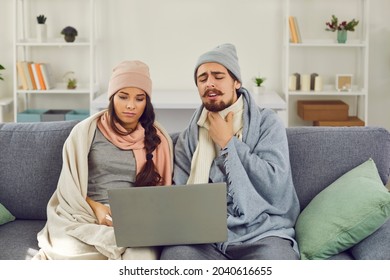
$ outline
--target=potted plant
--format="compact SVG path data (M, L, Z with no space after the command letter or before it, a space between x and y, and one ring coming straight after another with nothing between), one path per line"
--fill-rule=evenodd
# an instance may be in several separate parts
M63 81L67 81L66 82L67 89L76 89L77 87L77 80L73 71L67 71L63 76Z
M326 26L327 26L325 30L333 32L337 31L337 39L338 43L345 43L347 39L347 31L351 31L351 32L355 31L355 27L358 25L359 21L354 19L348 22L346 21L342 21L339 25L338 20L338 18L334 15L333 14L330 22L326 22Z
M67 84L67 89L76 89L77 87L77 79L73 78L69 78Z
M259 76L255 76L253 79L254 84L253 88L253 92L256 94L260 94L265 92L265 88L264 88L263 84L267 78Z
M45 23L47 19L43 14L41 15L39 15L36 17L37 21L37 37L40 42L45 41L47 37L47 27Z
M5 70L5 69L0 63L0 70ZM0 80L4 80L1 74L0 72Z
M78 35L77 31L74 27L70 26L66 26L61 32L62 35L64 35L64 38L66 42L73 42L75 41L75 37Z

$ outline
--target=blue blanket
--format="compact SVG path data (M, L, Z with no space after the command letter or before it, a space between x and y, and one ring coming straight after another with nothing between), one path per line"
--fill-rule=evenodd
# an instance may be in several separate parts
M285 128L282 122L275 112L269 109L259 108L255 101L246 89L241 88L238 93L244 97L244 124L242 142L236 137L232 137L225 149L221 150L213 162L210 171L210 182L226 182L228 186L227 203L228 241L217 245L224 252L229 244L251 243L269 236L275 236L291 240L295 251L299 254L298 247L295 238L294 226L299 212L299 202L292 181L287 138ZM190 174L192 157L198 142L198 128L197 121L202 111L202 105L194 114L188 127L180 134L175 147L175 157L174 180L175 184L185 184Z

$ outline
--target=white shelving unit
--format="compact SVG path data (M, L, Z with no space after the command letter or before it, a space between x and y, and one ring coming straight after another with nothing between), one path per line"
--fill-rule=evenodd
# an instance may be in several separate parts
M304 121L297 115L297 100L327 100L334 99L341 100L349 104L349 116L357 116L368 125L368 87L369 21L369 0L347 0L349 9L339 9L339 1L335 0L285 0L284 32L283 87L284 96L287 106L288 126L312 125L311 121ZM316 73L321 76L324 84L322 91L289 91L289 78L293 73L308 74ZM349 21L354 18L360 21L354 32L348 31L348 38L346 44L338 44L336 38L338 33L325 31L325 23L330 21L332 14L336 15L340 22L344 20ZM336 88L336 78L337 74L351 74L353 78L352 90L348 92L339 92ZM296 16L302 40L299 44L290 42L289 16ZM317 10L322 12L319 14L328 14L323 11L328 11L329 17L319 19Z
M14 13L15 17L14 28L14 117L17 122L18 113L30 109L63 109L67 110L78 109L90 110L92 102L98 94L98 88L96 80L95 53L95 0L14 0ZM39 63L49 63L51 71L51 75L54 81L54 87L47 90L21 90L16 63L18 61L31 61ZM48 32L47 39L42 41L37 40L36 25L36 17L43 13L47 18ZM77 29L78 35L75 41L70 43L66 42L60 32L66 26L72 26ZM65 72L74 72L77 80L77 88L72 90L66 89ZM70 10L79 13L78 22L68 23L66 14Z

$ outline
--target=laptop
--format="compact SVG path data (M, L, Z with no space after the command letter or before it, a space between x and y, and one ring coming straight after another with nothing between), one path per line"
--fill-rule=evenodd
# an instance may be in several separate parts
M226 196L227 192L225 183L210 183L208 184L180 185L148 187L138 187L115 189L108 190L108 194L117 246L124 247L133 247L212 243L227 241L227 205Z

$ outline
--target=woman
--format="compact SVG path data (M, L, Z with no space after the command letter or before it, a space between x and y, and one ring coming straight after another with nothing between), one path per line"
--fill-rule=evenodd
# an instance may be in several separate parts
M170 185L172 181L172 143L170 137L155 120L154 110L150 100L152 84L150 79L148 66L141 61L124 61L114 68L108 87L109 106L107 110L98 113L81 122L74 127L64 145L63 154L63 166L57 188L48 205L48 219L46 225L38 235L40 250L35 258L40 259L158 259L159 254L156 248L124 248L116 246L108 202L107 189L129 187L163 185Z

